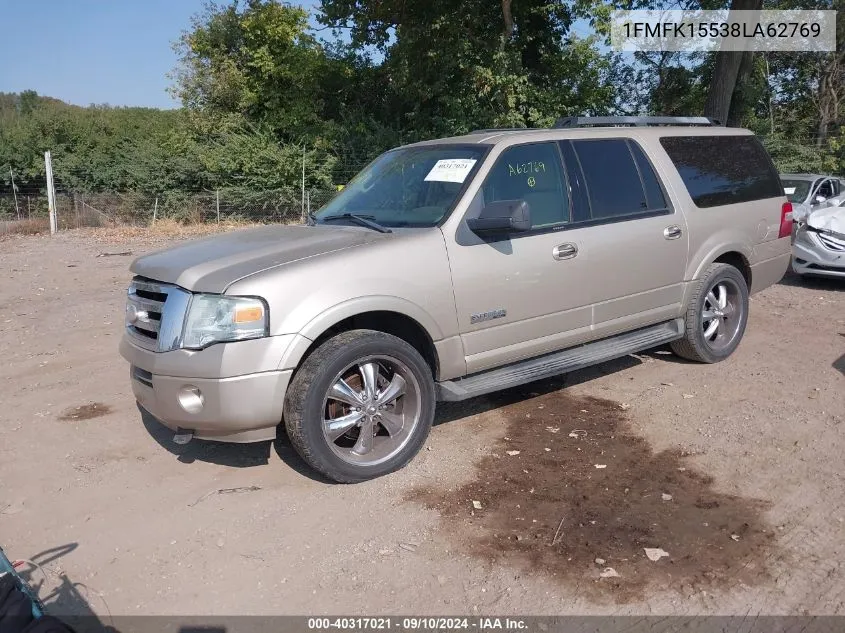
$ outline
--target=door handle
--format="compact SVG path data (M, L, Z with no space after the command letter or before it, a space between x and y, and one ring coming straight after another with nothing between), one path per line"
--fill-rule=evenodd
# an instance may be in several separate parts
M556 246L553 250L553 257L556 261L574 258L578 253L578 247L573 243L566 243Z
M663 232L664 238L668 240L672 240L680 238L682 234L682 230L679 226L675 225L670 226L665 228Z

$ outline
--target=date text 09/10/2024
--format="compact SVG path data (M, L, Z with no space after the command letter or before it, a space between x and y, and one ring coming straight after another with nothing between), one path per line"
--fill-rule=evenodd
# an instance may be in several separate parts
M314 631L327 630L394 630L417 631L471 630L480 631L513 630L523 630L527 628L526 621L517 618L481 617L404 617L400 618L382 617L350 617L320 618L308 618L307 628Z

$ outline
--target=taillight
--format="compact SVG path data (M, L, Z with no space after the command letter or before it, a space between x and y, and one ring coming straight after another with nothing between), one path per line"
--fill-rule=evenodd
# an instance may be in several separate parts
M793 210L792 203L787 201L782 204L782 212L779 233L778 237L781 238L790 237L792 233L793 217Z

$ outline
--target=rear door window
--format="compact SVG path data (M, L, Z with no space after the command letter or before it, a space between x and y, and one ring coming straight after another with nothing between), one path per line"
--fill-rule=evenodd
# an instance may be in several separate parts
M660 141L679 173L696 207L704 208L779 197L784 195L778 175L770 158L756 137L747 135L737 136L673 136L661 137Z
M663 191L651 165L638 145L626 139L591 139L569 141L578 164L570 168L581 170L590 207L589 219L594 220L621 218L647 213L665 211L667 207Z
M570 219L570 205L564 181L558 148L554 142L547 142L513 146L503 151L488 176L482 188L484 203L505 200L524 200L528 203L531 216L532 228L542 228L567 223Z

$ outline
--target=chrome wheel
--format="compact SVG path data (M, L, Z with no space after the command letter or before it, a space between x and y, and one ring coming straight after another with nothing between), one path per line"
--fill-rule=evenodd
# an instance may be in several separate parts
M703 309L701 313L701 320L704 342L714 351L722 350L730 346L738 334L742 324L743 310L742 294L736 282L724 277L711 287L705 297Z
M324 399L322 427L323 436L334 454L346 462L362 466L371 466L386 461L401 451L411 438L420 420L421 404L420 386L412 371L402 362L392 357L378 355L364 358L347 367L336 375Z

